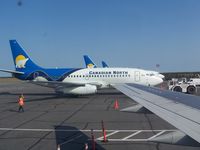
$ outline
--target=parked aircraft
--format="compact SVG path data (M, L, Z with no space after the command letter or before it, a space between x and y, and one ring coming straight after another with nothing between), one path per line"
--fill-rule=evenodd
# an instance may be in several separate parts
M21 47L16 40L10 40L10 44L12 52L14 64L15 64L15 71L1 69L0 71L8 72L13 74L13 76L21 80L26 80L32 83L43 86L54 88L57 93L69 94L80 95L89 94L93 94L97 92L97 89L105 88L109 88L110 84L119 83L133 83L145 85L149 85L153 86L162 83L163 81L161 78L150 74L146 71L141 69L133 68L67 68L57 69L59 68L51 69L43 68L35 64L27 54Z
M87 68L97 68L97 66L88 55L84 55L84 59L86 67ZM156 71L146 70L144 71L147 71L150 76L157 76L163 79L165 76ZM104 68L108 68L109 67L105 61L102 61L102 67Z

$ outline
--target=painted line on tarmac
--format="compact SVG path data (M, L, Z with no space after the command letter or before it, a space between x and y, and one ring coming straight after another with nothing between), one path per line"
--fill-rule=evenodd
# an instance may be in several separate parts
M91 130L82 130L76 129L72 130L64 129L37 129L31 128L33 129L29 128L0 128L0 131L26 131L41 132L91 132ZM162 130L121 130L115 129L117 130L105 130L108 132L117 132L115 133L120 132L136 132L140 131L145 132L159 132L164 131L166 132L177 131L176 129ZM98 129L97 129L92 130L95 132L102 132L101 128L100 130Z
M149 140L159 136L160 135L164 133L169 132L178 131L173 129L174 130L106 130L107 134L108 133L106 136L109 141L118 142L145 142L149 141ZM62 129L39 129L15 128L0 128L0 131L12 131L37 132L83 132L78 135L74 137L73 137L66 141L60 144L61 145L74 141L83 136L83 133L87 133L92 131L90 130L82 130L76 129L72 130ZM132 138L139 134L144 132L158 132L157 134L150 136L152 137L137 139L139 138ZM121 133L125 133L128 135L118 138L108 138L109 137L111 137L116 134L120 134ZM104 136L99 136L101 137L96 137L97 142L98 141L102 141L103 137ZM93 130L94 134L96 132L102 132L102 130ZM88 140L93 140L89 138Z
M162 131L147 139L150 140L154 138L157 137L166 132L165 130Z
M115 134L119 132L118 130L115 131L110 133L105 136L108 138L110 136ZM97 140L103 140L104 136L100 136L102 137L97 138Z
M139 131L138 131L122 139L122 140L126 140L129 139L129 138L134 136L142 132L141 130Z

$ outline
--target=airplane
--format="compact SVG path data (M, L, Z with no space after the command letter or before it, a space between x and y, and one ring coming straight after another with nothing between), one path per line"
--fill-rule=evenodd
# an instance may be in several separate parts
M84 55L84 59L86 67L87 68L97 68L97 66L88 55ZM151 76L157 76L163 79L164 77L165 79L165 76L156 71L148 70L150 71L146 70L144 70L149 72L147 73ZM102 61L102 67L104 68L108 68L109 67L105 61Z
M160 77L154 76L149 75L145 70L134 68L60 68L62 69L56 68L43 68L35 64L19 44L16 40L9 40L10 44L12 53L15 66L15 71L11 70L0 69L0 71L11 73L15 77L21 80L25 80L32 83L42 86L49 87L55 89L55 92L58 93L63 94L78 95L95 94L98 89L105 88L109 88L110 84L119 83L133 83L152 86L162 83L164 81Z
M200 96L189 95L181 93L168 90L159 89L159 88L135 84L114 84L112 86L126 95L144 107L139 107L129 107L126 111L134 110L136 113L137 111L140 113L145 111L145 109L152 113L156 114L161 118L168 122L178 129L178 130L165 134L158 134L153 137L148 139L147 141L151 142L171 144L179 145L188 146L200 147L200 117L199 119L200 113Z

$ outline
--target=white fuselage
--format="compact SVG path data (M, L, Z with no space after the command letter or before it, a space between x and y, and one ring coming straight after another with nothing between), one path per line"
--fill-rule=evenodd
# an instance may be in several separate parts
M164 81L159 77L150 75L149 72L141 69L129 68L85 68L86 69L81 69L72 73L63 80L63 82L72 83L78 83L100 85L97 87L102 88L104 88L109 86L110 84L125 83L133 83L145 85L149 85L153 86L161 83Z

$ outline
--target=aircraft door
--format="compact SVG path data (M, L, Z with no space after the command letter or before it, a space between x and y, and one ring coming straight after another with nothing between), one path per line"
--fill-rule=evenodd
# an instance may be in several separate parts
M140 80L140 72L139 71L135 71L134 74L134 78L135 82L139 82Z

